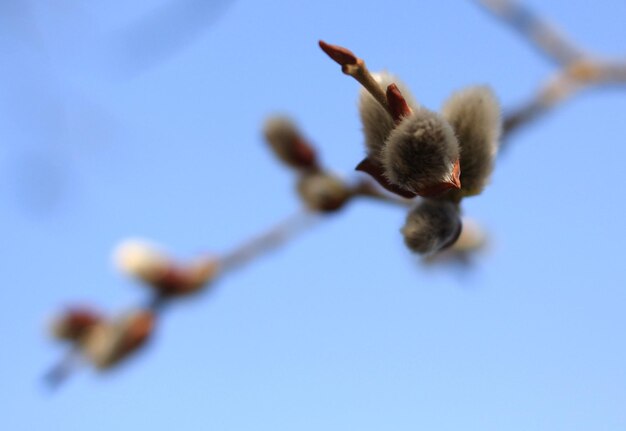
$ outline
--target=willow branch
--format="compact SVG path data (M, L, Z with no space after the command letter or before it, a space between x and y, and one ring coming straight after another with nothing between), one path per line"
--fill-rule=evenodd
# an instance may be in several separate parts
M473 0L496 17L514 29L524 37L538 50L553 62L559 65L566 65L584 56L583 51L574 44L563 35L553 26L539 17L530 10L522 5L510 0Z

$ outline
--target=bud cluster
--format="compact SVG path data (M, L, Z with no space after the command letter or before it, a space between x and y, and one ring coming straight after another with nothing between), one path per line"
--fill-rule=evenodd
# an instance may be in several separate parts
M342 208L353 195L351 188L343 180L322 167L317 157L315 149L303 136L293 121L286 117L276 116L268 119L265 124L264 129L265 140L279 160L295 171L297 175L296 189L301 199L310 210L327 213L336 211Z
M406 244L412 251L429 256L455 243L461 232L460 203L463 198L481 193L488 182L492 171L500 137L501 125L500 107L491 89L484 86L471 87L455 93L445 103L440 114L418 104L403 83L389 73L370 74L362 60L346 49L320 41L320 47L334 60L342 66L342 71L358 80L363 86L360 96L359 108L365 139L366 157L356 168L367 173L388 191L407 198L419 196L424 198L408 215L402 231Z
M106 318L101 314L84 307L78 307L65 311L52 322L51 332L54 337L72 346L71 352L76 353L97 369L104 370L116 365L141 348L152 334L161 305L173 299L197 293L204 289L218 275L219 261L215 258L202 258L183 264L175 261L157 247L145 241L135 240L128 240L119 245L114 253L114 261L120 271L142 282L149 290L151 296L148 305L116 318ZM49 382L55 385L60 383L68 374L62 363L49 374Z

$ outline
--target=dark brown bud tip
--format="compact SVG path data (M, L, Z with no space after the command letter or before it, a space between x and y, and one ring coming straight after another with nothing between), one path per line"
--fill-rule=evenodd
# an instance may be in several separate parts
M383 187L388 191L408 199L415 198L417 194L402 188L390 182L384 174L384 170L381 164L367 157L356 166L355 170L367 173Z
M411 109L395 83L391 83L387 88L386 93L387 100L395 123L398 124L404 117L408 117L412 113Z
M351 51L345 48L335 45L328 44L320 39L319 44L320 48L332 59L336 62L342 66L353 65L357 63L358 59Z
M293 144L293 162L297 167L306 168L317 168L317 158L315 149L302 137L299 136L294 139Z

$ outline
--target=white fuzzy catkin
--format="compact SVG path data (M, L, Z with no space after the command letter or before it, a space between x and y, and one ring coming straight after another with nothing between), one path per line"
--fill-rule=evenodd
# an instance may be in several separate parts
M494 165L494 160L497 153L501 131L501 113L499 104L492 90L486 86L474 86L454 93L445 103L442 109L443 115L452 126L459 142L460 148L461 184L464 196L479 194L487 184Z
M422 203L412 210L408 215L402 231L405 243L412 251L426 255L434 253L452 244L458 237L461 231L461 222L458 205L448 201L440 200L425 199Z
M438 114L423 108L415 109L411 115L403 119L400 124L392 130L382 150L381 159L386 175L391 182L407 190L418 193L428 187L444 181L450 177L454 164L459 158L459 145L452 128L445 119Z
M368 156L378 159L385 142L395 125L391 116L371 94L363 88L361 88L359 100L359 111L363 129ZM395 76L386 72L373 73L372 75L384 91L390 83L395 83L410 107L415 110L419 107L407 87Z
M123 272L127 274L149 283L158 282L170 268L171 264L169 257L164 254L158 247L147 241L136 239L130 239L121 243L114 251L113 259L116 266Z

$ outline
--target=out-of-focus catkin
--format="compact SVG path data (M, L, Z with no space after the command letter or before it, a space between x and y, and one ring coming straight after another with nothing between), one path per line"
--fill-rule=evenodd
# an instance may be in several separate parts
M457 204L443 200L426 199L409 213L402 231L405 243L412 251L426 255L435 253L453 244L458 238L461 232L461 220L459 212L459 208Z

